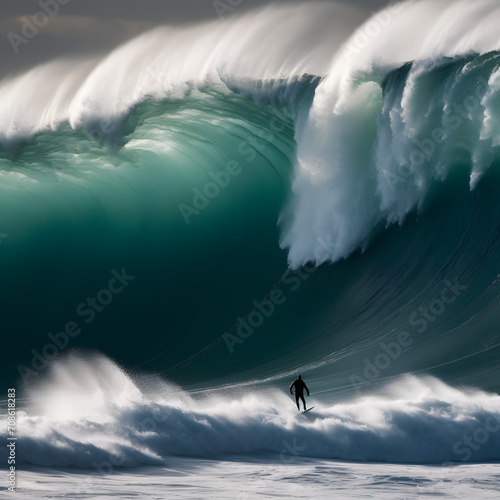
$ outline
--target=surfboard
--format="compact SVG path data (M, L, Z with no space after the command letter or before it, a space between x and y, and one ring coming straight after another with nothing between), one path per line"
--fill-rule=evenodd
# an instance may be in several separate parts
M313 409L315 407L313 406L309 408L308 409L301 412L302 413L306 413Z

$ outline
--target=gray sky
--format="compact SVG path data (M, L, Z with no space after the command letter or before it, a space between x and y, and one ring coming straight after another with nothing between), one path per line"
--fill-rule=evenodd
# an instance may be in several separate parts
M108 51L122 42L148 29L161 24L173 24L220 19L212 0L16 0L0 0L0 78L11 73L15 73L57 57L76 57L101 53ZM42 4L59 10L31 39L23 36L22 29L27 21L33 21L36 13L42 11ZM242 0L226 17L260 6L272 3L296 3L296 0ZM338 0L344 3L365 9L367 13L379 9L389 2L388 0ZM239 0L218 0L221 4L236 5ZM11 34L18 35L23 38L17 38Z
M101 18L117 18L148 21L155 23L167 23L208 18L216 19L217 15L214 5L214 0L65 0L60 0L68 3L60 6L62 14L70 16L89 16ZM2 0L0 7L1 18L33 14L40 9L39 0L20 0L10 1ZM337 0L343 3L369 10L376 10L390 2L386 0ZM274 3L268 0L219 0L223 3L235 5L240 2L234 11L249 9L262 5ZM275 3L293 3L300 0L274 0ZM52 0L40 0L43 3ZM307 4L307 0L302 1Z

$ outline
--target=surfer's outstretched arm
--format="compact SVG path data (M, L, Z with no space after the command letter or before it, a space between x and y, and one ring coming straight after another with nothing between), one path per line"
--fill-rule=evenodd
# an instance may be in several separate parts
M304 382L304 388L306 389L308 397L309 395L310 397L310 392L306 384Z
M289 390L290 388L290 393L293 395L292 387L293 388L295 384L295 380L293 383L292 381L292 385L291 383Z

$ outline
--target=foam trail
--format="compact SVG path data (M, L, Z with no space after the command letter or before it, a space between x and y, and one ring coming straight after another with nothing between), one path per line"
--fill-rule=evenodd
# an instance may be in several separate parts
M26 410L18 414L18 457L22 463L52 466L96 467L105 462L122 467L168 464L168 456L214 456L226 454L271 453L289 455L292 444L299 455L313 457L402 462L484 461L500 459L500 396L474 390L456 390L433 378L404 377L376 395L328 407L314 400L315 410L307 416L298 413L289 397L276 389L242 396L205 393L203 397L195 399L178 388L155 378L138 378L135 382L115 364L103 356L71 356L53 365L50 378L32 390ZM467 437L472 438L472 445L463 440Z

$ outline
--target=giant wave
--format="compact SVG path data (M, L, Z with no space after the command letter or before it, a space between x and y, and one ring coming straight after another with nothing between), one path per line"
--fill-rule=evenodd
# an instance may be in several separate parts
M498 391L499 207L499 42L491 26L499 9L495 2L422 1L393 6L360 25L362 14L344 5L313 3L285 8L274 6L219 23L155 29L97 60L53 62L0 82L0 232L8 236L2 244L0 302L6 306L3 321L11 337L11 358L2 367L2 380L11 387L20 378L30 395L22 418L26 448L21 459L33 464L92 466L118 454L121 466L164 462L169 455L200 455L281 451L298 430L308 439L307 456L397 461L498 460L496 432L477 449L456 444L479 429L494 428L499 411L497 397L485 391ZM276 387L301 370L319 398L317 416L310 421L284 409L290 402ZM73 357L68 364L48 359L50 340L72 320L83 332L59 350L96 348L128 368L124 371L105 358ZM125 267L135 278L130 287L99 308L88 323L78 312L78 305L97 296L109 281L109 271ZM131 379L128 370L153 371L181 384L187 392L154 381L152 394ZM412 341L386 354L403 333ZM90 397L94 411L90 416L77 402ZM348 16L352 22L332 31L337 16ZM218 388L231 393L230 398L205 396ZM152 418L156 411L169 415L165 421ZM77 413L66 414L69 397ZM38 407L36 391L48 402ZM279 297L268 315L271 297Z

